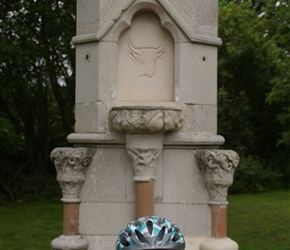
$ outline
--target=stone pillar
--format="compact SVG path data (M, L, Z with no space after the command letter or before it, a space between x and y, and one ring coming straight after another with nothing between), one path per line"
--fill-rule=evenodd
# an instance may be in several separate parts
M238 244L227 237L227 196L228 188L233 184L233 180L234 171L237 166L239 161L239 157L237 153L231 150L199 150L196 154L198 161L198 165L204 177L204 182L209 192L210 199L209 204L211 207L211 237L202 243L200 247L201 250L215 250L219 249L228 250L238 250Z
M155 171L158 160L163 147L163 135L144 135L141 134L137 135L126 135L126 142L127 152L132 162L132 166L135 172L135 176L132 178L135 182L135 218L137 219L143 216L150 216L154 215L154 189Z
M113 129L126 132L126 144L127 152L131 160L135 175L133 179L135 182L135 218L137 219L142 216L150 216L154 215L154 185L156 164L163 149L163 133L166 131L178 130L182 126L183 119L181 110L177 108L162 108L153 106L149 107L142 107L138 106L132 107L124 106L122 107L114 108L110 113L110 117Z
M187 241L187 250L197 249L210 230L211 208L208 204L209 196L208 191L202 180L202 175L191 151L207 147L212 149L217 148L224 143L224 138L217 134L217 59L218 47L223 43L218 36L218 0L212 0L83 0L77 1L76 36L71 39L76 49L76 78L75 125L74 132L68 136L68 142L77 147L93 147L97 149L80 194L81 201L79 231L82 236L90 242L89 250L97 249L110 250L115 248L116 238L121 226L141 215L155 215L169 218L179 224Z
M53 240L51 244L51 250L88 250L88 242L79 235L79 205L81 201L79 198L79 192L85 180L86 172L87 168L91 161L94 152L95 151L89 148L56 148L51 153L51 158L55 166L57 173L57 180L61 187L63 196L61 200L63 201L63 235Z

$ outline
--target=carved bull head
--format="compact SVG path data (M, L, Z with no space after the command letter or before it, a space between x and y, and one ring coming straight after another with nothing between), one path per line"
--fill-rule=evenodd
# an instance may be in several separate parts
M156 71L155 65L157 60L160 59L164 58L166 55L166 49L165 51L166 43L166 39L164 39L163 43L159 46L157 48L151 47L146 47L138 48L133 45L130 38L129 37L128 44L129 49L128 51L128 55L132 60L137 68L139 72L139 76L148 76L146 77L151 78L155 75Z

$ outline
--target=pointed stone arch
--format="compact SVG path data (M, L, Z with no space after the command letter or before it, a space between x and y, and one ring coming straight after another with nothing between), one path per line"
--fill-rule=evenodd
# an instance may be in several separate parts
M213 32L208 32L201 24L205 21L198 15L195 16L186 0L176 0L172 1L164 0L152 1L150 2L143 0L137 2L133 0L122 0L115 8L113 4L107 6L104 10L109 18L101 24L98 23L99 27L97 32L73 37L72 42L76 44L100 41L118 41L119 36L127 29L131 26L132 20L137 13L141 11L150 11L155 13L160 18L162 27L163 27L169 31L173 37L175 43L180 42L193 42L220 46L222 43L221 39L215 36L214 34L218 28L212 25L208 25ZM176 6L180 6L180 11L176 11ZM192 20L192 25L188 25L188 20ZM214 6L216 0L212 0L211 4ZM102 10L96 18L97 21L101 18L99 16ZM126 15L122 14L126 11ZM116 2L115 0L110 1Z

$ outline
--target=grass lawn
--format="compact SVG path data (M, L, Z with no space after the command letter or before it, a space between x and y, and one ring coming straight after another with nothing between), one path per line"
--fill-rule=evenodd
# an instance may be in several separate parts
M61 202L58 204L44 204L24 205L20 205L9 207L0 207L0 250L50 250L50 241L62 234L62 206Z
M235 195L229 196L228 217L228 237L236 241L239 245L241 250L290 250L290 190L286 191L282 191L267 193L252 195Z
M288 191L282 191L253 195L233 195L229 196L228 219L228 236L237 242L242 250L290 250L290 190ZM62 234L62 203L57 204L44 204L22 205L7 207L0 207L0 250L50 250L50 241Z

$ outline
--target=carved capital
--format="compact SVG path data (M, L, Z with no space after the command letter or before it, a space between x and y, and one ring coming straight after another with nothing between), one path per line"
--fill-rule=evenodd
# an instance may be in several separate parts
M239 162L239 157L237 153L231 150L198 150L196 155L198 166L203 174L204 178L204 182L208 189L210 196L210 204L227 204L227 194L228 188L232 185L233 181L234 170L237 166Z
M168 131L176 130L182 125L183 119L181 110L175 109L160 109L160 107L152 107L148 108L144 107L140 108L136 107L125 108L122 107L118 108L113 108L110 112L110 117L111 123L113 128L120 131L124 131L127 133L162 133Z
M153 179L154 181L155 177L155 170L159 156L162 150L160 149L127 149L127 152L131 159L132 163L132 167L134 168L135 172L135 176L133 179L136 181L149 181Z
M51 159L55 166L57 173L57 180L60 185L62 190L63 196L62 200L65 202L78 202L80 201L79 197L79 193L82 186L85 180L87 168L94 154L95 150L90 148L55 148L51 153Z

